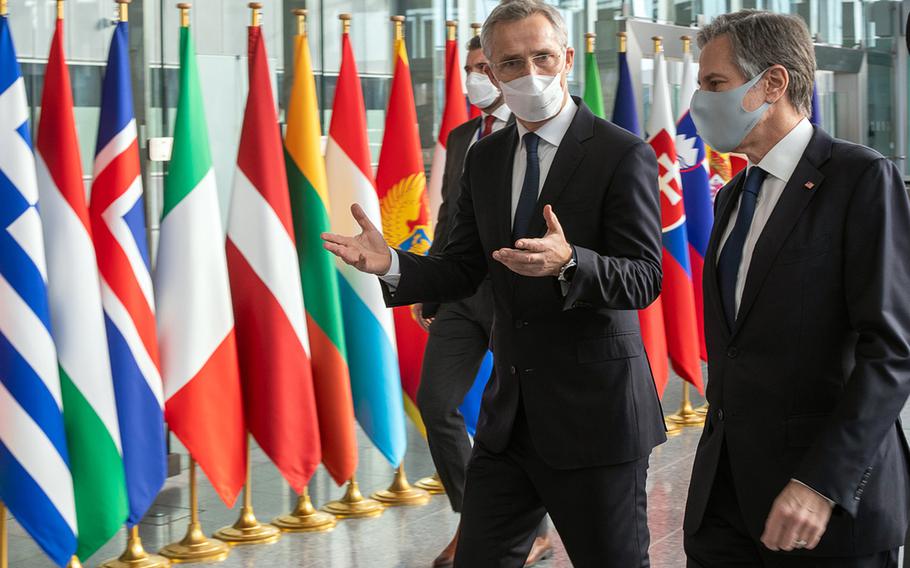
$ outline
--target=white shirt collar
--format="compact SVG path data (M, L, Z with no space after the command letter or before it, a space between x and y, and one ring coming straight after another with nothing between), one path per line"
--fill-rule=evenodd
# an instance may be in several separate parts
M789 181L805 151L814 133L814 129L808 118L803 118L794 128L769 151L757 165L771 176L784 181Z
M492 113L486 113L482 112L483 119L491 114L499 120L503 122L508 122L511 115L511 111L507 105L503 103L496 108Z
M544 141L553 146L559 146L561 141L571 125L578 107L570 95L566 103L558 114L534 132ZM516 121L520 141L529 130L523 126L520 122Z

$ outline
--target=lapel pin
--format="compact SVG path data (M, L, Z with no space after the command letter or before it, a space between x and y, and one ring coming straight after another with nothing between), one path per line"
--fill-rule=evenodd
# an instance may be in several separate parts
M815 185L815 183L811 181L807 181L804 186L806 188L804 189L810 190L814 189Z

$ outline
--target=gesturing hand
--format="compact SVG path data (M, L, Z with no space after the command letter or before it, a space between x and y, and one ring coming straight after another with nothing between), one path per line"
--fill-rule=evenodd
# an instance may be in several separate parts
M532 239L524 238L519 240L515 243L516 249L504 248L493 251L493 258L520 275L536 277L551 276L558 276L561 268L572 259L572 249L566 239L562 228L553 210L551 205L545 205L543 212L548 229L544 237Z
M321 236L324 242L324 247L350 265L363 272L379 275L384 275L389 271L391 264L391 254L381 232L375 227L359 204L354 204L351 208L351 213L363 231L359 235L352 237L344 236L332 233L323 233Z
M767 548L773 551L783 550L788 551L795 549L815 549L825 532L832 513L832 508L829 502L811 489L791 480L774 502L766 522L761 541Z

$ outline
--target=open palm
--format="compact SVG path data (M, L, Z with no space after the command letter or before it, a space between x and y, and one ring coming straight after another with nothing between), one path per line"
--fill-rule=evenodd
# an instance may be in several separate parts
M322 233L325 248L340 258L346 263L363 272L379 275L383 275L387 273L391 265L391 254L381 232L375 227L359 204L354 204L351 208L351 213L362 230L361 234L352 237L329 233Z

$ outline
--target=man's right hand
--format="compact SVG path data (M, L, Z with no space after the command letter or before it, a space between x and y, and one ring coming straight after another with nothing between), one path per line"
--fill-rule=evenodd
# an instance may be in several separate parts
M411 309L412 315L423 330L429 332L429 327L432 323L435 317L429 317L425 318L423 314L423 303L412 304Z
M332 233L325 233L321 235L324 242L324 247L350 265L363 272L379 275L385 275L391 267L391 253L381 233L371 222L361 206L355 203L351 208L351 213L363 231L359 235L352 237L344 236Z

